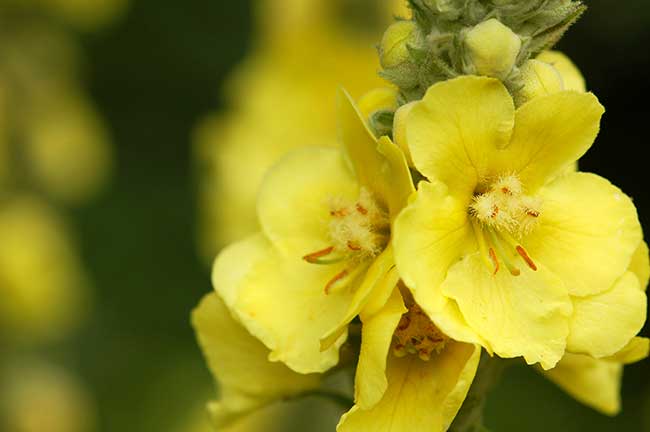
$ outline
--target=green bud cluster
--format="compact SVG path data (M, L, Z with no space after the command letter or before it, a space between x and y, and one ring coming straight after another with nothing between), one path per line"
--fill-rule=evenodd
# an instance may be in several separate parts
M551 48L587 8L580 1L568 0L408 0L413 15L410 20L400 19L385 31L379 50L382 68L381 75L400 89L401 104L422 98L427 88L436 82L462 75L484 75L500 79L514 96L524 85L521 68L529 60L534 58L542 51Z

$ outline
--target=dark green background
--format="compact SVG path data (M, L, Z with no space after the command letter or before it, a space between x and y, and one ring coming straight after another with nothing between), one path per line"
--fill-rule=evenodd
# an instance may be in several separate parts
M112 184L96 201L72 215L80 234L83 256L96 285L96 306L87 327L63 348L60 361L78 370L89 384L99 406L101 431L174 431L197 401L209 397L213 387L189 325L189 314L202 295L210 290L209 269L198 260L196 241L196 198L189 137L197 118L220 106L219 86L235 64L244 56L251 41L251 8L248 1L190 0L134 0L127 16L101 33L79 34L88 57L86 77L89 90L109 124L116 148L117 162ZM650 8L644 0L590 1L591 10L569 33L560 46L583 70L592 89L608 109L596 147L584 158L583 169L603 174L634 197L646 231L650 221L646 150L648 144ZM650 431L650 363L645 362L626 369L624 412L618 419L609 419L577 404L529 369L512 369L490 400L487 422L493 431Z

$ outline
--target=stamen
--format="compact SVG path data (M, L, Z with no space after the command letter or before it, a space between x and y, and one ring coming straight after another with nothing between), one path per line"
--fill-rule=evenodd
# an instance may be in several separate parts
M522 246L518 245L516 248L517 253L521 256L526 263L533 271L537 271L538 269L536 265L532 259L529 256L525 250Z
M324 290L326 295L328 295L335 284L345 278L349 273L348 269L344 269L344 270L334 276L326 285Z
M348 213L346 209L344 208L341 209L331 210L330 213L331 216L336 217L344 217L348 215Z
M492 229L488 229L488 232L492 241L494 245L497 249L499 255L504 262L510 273L514 276L519 276L521 272L510 260L508 255L508 251L504 249L498 236Z
M350 250L354 251L358 251L362 249L361 246L358 245L351 241L348 241L347 245Z
M303 256L303 260L304 260L311 264L326 265L333 264L341 262L347 258L344 256L337 256L329 258L323 258L329 255L336 249L332 246L329 247Z
M489 250L489 255L494 265L494 270L493 275L496 275L498 272L500 268L499 262L495 252L493 248L490 247Z
M395 344L393 348L393 353L397 358L401 358L405 357L408 353L408 352L405 346L401 344Z
M304 260L310 263L314 263L320 258L329 255L334 249L333 245L326 248L303 256Z
M356 209L359 213L363 215L367 215L368 214L368 210L359 203L356 204Z

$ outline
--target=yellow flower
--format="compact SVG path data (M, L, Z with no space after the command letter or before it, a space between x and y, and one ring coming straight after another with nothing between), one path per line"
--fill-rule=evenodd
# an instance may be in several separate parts
M43 204L31 198L18 198L0 206L0 298L0 333L7 339L27 342L59 338L76 326L85 313L86 280L81 268L81 264L69 239L64 225L53 211Z
M397 282L390 243L391 222L404 205L413 188L403 153L385 136L377 141L367 128L358 111L347 96L341 96L339 106L342 143L345 151L331 147L312 147L291 152L267 173L258 196L257 211L262 232L225 249L216 260L213 272L213 285L228 307L249 331L271 349L271 360L284 362L298 373L323 372L338 363L338 349L345 340L347 323L353 319L381 286L379 297L387 298Z
M219 383L221 396L219 400L208 405L208 410L213 422L220 430L247 414L283 398L294 396L318 387L321 378L315 375L299 375L280 363L271 363L268 359L269 350L243 328L241 324L234 319L219 297L213 293L206 296L192 314L192 322L202 349L211 371Z
M200 124L193 139L200 165L201 211L200 242L204 255L212 260L219 248L256 231L259 227L254 217L257 192L265 172L287 151L307 146L337 146L336 131L336 88L343 85L355 97L383 84L377 73L379 66L375 45L381 37L381 32L351 31L332 16L332 6L335 2L319 0L311 1L262 1L258 12L260 32L254 52L237 70L227 85L226 92L232 107L225 115L211 115ZM393 16L385 2L381 2L386 9L386 21ZM404 7L404 2L400 1L394 3ZM318 114L314 115L314 107L318 107Z
M504 358L523 356L529 364L540 362L545 370L554 367L566 351L602 358L618 352L638 333L646 318L646 297L636 276L627 270L637 248L641 247L642 233L634 205L628 197L602 177L585 173L561 174L588 150L597 135L603 108L592 94L563 91L534 99L515 110L512 98L496 79L467 76L434 85L406 118L406 139L415 167L430 181L420 183L417 194L395 222L393 241L398 272L422 308L433 318L437 326L456 341L477 342Z
M636 362L648 357L649 347L649 340L645 338L634 338L622 353L603 359L596 359L585 355L568 353L558 364L555 368L544 372L544 375L577 400L605 414L612 416L618 414L621 409L620 391L624 365Z
M362 313L362 342L355 382L355 406L341 418L337 432L373 431L404 432L424 430L435 432L443 432L447 430L464 401L476 373L481 351L480 347L454 341L441 332L413 300L405 289L404 298L396 288L387 303L379 309L368 307Z
M650 350L650 340L646 338L634 337L623 349L611 356L600 359L596 359L587 355L567 353L554 369L543 372L546 376L579 401L608 415L615 415L619 413L621 408L620 394L623 366L647 358ZM650 261L647 244L643 241L633 257L628 270L639 279L639 287L647 287L650 276ZM604 301L612 301L608 299L600 299Z

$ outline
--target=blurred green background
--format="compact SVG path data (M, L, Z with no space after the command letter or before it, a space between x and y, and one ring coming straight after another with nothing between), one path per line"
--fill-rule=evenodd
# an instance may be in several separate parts
M252 9L249 1L189 0L136 0L122 19L98 33L77 33L87 57L84 71L87 87L107 122L115 145L116 160L112 183L102 195L85 207L72 211L73 226L78 230L83 259L95 285L95 308L85 328L49 354L60 363L79 372L88 385L98 407L100 431L182 431L189 418L214 392L213 381L205 366L189 323L189 312L210 288L209 269L199 258L196 241L197 205L190 136L198 117L222 106L221 84L235 65L244 57L251 43ZM648 75L650 64L650 6L644 0L589 1L590 9L559 46L581 67L589 85L607 109L599 140L581 165L584 170L599 172L634 197L646 231L650 233L650 197L647 173L648 117L650 113ZM530 369L516 368L508 373L489 401L487 423L493 431L650 431L650 361L626 367L623 414L612 420L578 404ZM295 430L312 430L304 414L295 418Z

